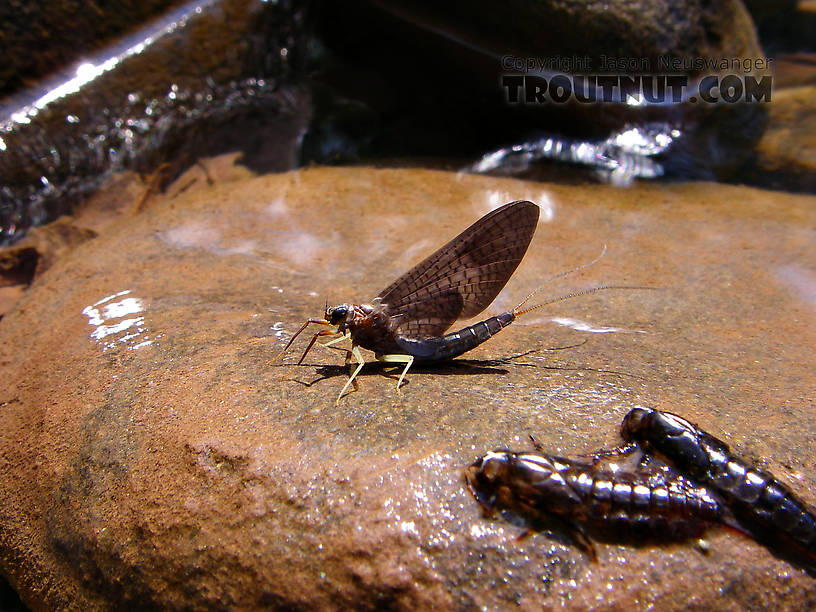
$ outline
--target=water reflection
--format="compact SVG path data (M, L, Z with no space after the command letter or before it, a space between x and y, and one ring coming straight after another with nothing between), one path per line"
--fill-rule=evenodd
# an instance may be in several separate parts
M145 311L143 301L135 297L129 297L119 300L115 300L132 292L125 290L103 298L94 304L83 309L82 313L88 317L88 322L94 329L89 336L102 346L103 352L122 344L132 351L154 343L148 335L144 316L140 314Z
M793 265L779 267L776 272L777 277L782 283L787 288L813 308L816 308L816 274L799 266Z
M476 213L483 216L495 209L510 202L518 200L527 200L536 203L540 208L539 223L552 221L555 216L555 204L550 197L548 192L544 190L525 189L517 191L487 189L475 196L474 204ZM460 173L460 178L464 175Z
M543 160L551 160L559 162L585 166L593 169L601 181L620 186L629 186L638 178L656 178L664 175L663 165L651 158L665 152L681 134L679 129L669 123L656 123L640 126L627 125L620 131L614 132L606 140L593 142L550 135L501 148L486 154L477 162L465 169L475 173L520 174L529 171L532 165Z
M615 327L597 327L587 322L565 317L557 317L551 319L551 321L563 326L568 327L576 331L592 333L613 333L617 332L626 333L647 333L642 330L630 330L625 328Z

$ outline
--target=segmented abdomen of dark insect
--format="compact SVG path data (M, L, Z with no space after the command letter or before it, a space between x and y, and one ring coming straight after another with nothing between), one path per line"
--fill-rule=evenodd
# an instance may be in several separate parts
M699 533L703 530L703 523L719 522L723 514L721 502L708 493L707 489L695 485L676 473L664 473L660 475L642 470L635 472L596 471L589 467L571 467L565 474L566 483L584 496L587 519L626 530L634 535L664 534L685 537ZM579 510L579 519L584 510Z
M647 466L631 471L618 471L541 453L516 453L508 451L495 451L484 456L471 465L466 474L468 485L476 498L486 510L507 510L533 522L555 515L573 522L586 524L629 538L664 536L678 539L700 534L711 523L721 522L729 516L720 498L664 466Z
M757 469L731 452L727 444L672 413L637 408L629 412L623 420L621 431L624 439L637 441L649 452L655 452L671 463L680 471L716 490L734 509L742 520L781 532L809 551L811 555L816 555L816 514L786 486L768 472Z

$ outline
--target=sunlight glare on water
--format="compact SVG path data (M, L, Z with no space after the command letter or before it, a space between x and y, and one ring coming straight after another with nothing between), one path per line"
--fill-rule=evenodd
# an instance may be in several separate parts
M556 317L549 319L553 322L563 326L568 327L574 330L591 333L613 333L617 332L626 333L647 333L642 330L633 330L617 327L598 327L586 322L566 317Z
M473 202L476 214L483 216L493 210L508 203L518 200L528 200L538 205L540 209L540 213L539 222L550 222L554 219L555 213L555 205L546 191L540 190L534 192L526 188L523 192L488 189L479 194Z
M90 332L90 337L102 346L103 352L122 344L132 350L152 344L153 340L147 334L144 316L139 314L145 311L142 299L134 297L129 297L116 301L111 301L130 293L130 290L125 290L106 297L83 309L82 313L88 317L88 324L95 328Z
M774 270L776 278L783 286L794 294L803 302L816 309L816 274L801 266L791 265L778 267Z

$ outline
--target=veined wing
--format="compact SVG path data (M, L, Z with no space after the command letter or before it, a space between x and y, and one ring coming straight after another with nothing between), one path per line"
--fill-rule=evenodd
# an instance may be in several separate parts
M517 201L505 205L489 213L395 281L377 296L389 315L393 317L402 336L420 338L441 335L459 318L469 318L483 311L496 297L518 266L525 254L536 228L539 215L539 207L530 201Z

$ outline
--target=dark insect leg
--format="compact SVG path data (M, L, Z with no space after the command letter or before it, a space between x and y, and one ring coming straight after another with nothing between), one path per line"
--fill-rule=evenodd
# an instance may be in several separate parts
M584 454L578 456L585 457L591 457L597 461L612 457L625 457L630 455L636 451L641 451L636 442L629 442L610 449L597 451L593 453Z
M313 346L319 337L323 336L336 335L336 332L332 330L321 330L314 335L306 348L306 349L297 363L297 365L301 365L307 354Z
M297 366L301 365L307 354L312 347L315 343L318 337L322 336L331 335L335 333L331 330L321 330L314 335L303 354L298 362L289 369L283 379L289 379L292 375L292 373Z
M538 442L532 434L528 434L528 436L535 450L542 453L544 452L543 446Z
M589 556L591 561L597 563L598 559L597 552L592 541L580 525L573 523L569 523L569 530L571 536L579 548L580 548Z
M606 461L617 459L619 460L618 464L623 468L628 469L635 469L640 465L645 465L651 462L651 456L645 453L641 447L635 443L626 443L608 450L600 450L594 453L589 453L581 456L591 458L594 465L597 465Z
M286 345L278 355L272 359L273 362L278 360L283 357L294 341L306 328L311 323L323 325L330 325L330 323L323 319L309 318L292 337ZM316 338L312 340L309 346L310 349ZM301 361L297 363L302 362L303 358L301 358Z
M581 525L563 517L552 514L548 514L547 520L554 526L560 527L567 532L578 548L588 555L592 562L598 562L597 552L589 536ZM519 540L523 539L535 532L535 530L528 528L519 536Z

